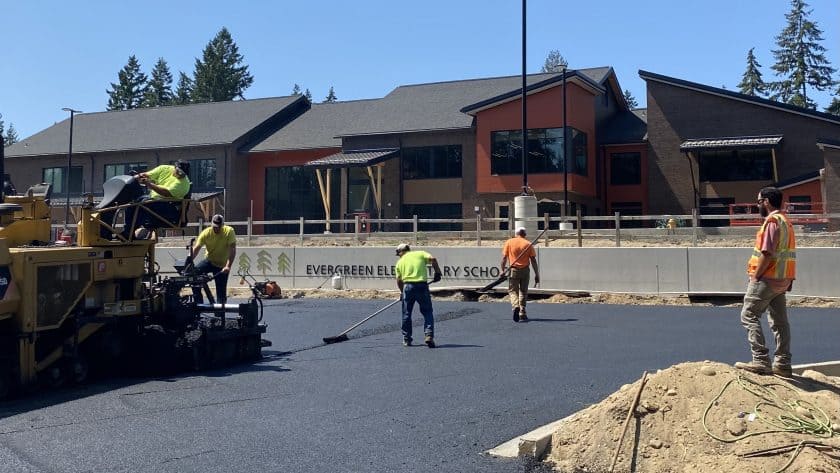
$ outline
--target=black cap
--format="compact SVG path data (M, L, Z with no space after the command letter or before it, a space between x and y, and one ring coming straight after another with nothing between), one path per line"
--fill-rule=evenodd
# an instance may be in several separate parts
M224 222L223 216L221 214L217 214L212 217L211 222L212 226L216 227L220 227Z
M175 162L175 167L181 170L183 173L188 175L190 170L190 165L189 161L188 161L180 159Z

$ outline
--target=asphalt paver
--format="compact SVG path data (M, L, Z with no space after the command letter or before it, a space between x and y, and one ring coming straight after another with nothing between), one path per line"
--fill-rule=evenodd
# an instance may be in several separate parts
M709 359L729 363L749 358L746 336L739 322L739 308L546 304L529 304L529 323L513 323L507 303L435 301L437 348L401 346L399 304L349 333L350 340L325 346L321 338L335 335L390 302L381 300L286 299L266 302L267 338L274 342L260 362L218 370L159 378L117 378L37 394L0 403L0 472L409 472L517 472L529 468L519 461L492 458L481 453L516 436L580 410L639 378L643 371L664 368L680 362ZM792 308L791 313L794 364L840 359L836 338L840 325L837 309ZM422 340L422 315L415 313L414 340Z

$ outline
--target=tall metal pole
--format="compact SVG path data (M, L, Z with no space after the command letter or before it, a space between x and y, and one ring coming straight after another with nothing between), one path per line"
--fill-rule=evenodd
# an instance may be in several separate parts
M568 208L569 204L568 195L568 166L569 162L568 157L568 149L567 116L567 110L566 79L567 67L565 64L562 71L562 91L563 107L562 111L563 131L563 149L564 171L564 204L563 209L565 216L569 216Z
M72 161L72 148L73 138L74 116L75 113L80 113L80 111L69 108L62 108L63 111L70 112L70 126L69 143L67 165L64 188L66 195L65 219L62 233L63 235L68 233L69 218L70 212L70 177Z
M526 78L527 74L526 69L526 0L522 0L522 79L521 91L522 113L522 158L523 194L526 194L528 183L528 168L527 159L528 155L527 124L527 117Z

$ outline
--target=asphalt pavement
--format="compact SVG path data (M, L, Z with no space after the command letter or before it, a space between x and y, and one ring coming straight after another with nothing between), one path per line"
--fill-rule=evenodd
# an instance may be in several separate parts
M263 361L222 370L155 379L121 378L47 392L0 403L0 472L519 472L526 468L517 460L501 460L481 454L489 448L597 402L643 373L682 362L708 359L729 363L748 359L749 354L737 307L667 307L567 304L529 304L529 323L513 323L507 303L435 302L437 348L401 346L398 304L351 332L349 341L325 346L321 338L335 335L387 304L388 300L295 299L267 302L265 319L273 346L264 350ZM840 359L840 313L835 309L792 308L791 313L794 364ZM421 315L415 314L415 340L422 337Z

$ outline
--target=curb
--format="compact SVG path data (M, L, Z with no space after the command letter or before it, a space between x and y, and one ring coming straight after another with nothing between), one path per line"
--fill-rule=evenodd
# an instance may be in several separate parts
M538 428L525 434L514 438L484 452L492 456L504 458L515 458L523 456L541 459L549 448L554 431L561 427L563 423L575 417L577 413L571 415ZM792 367L794 373L800 375L806 370L811 370L819 372L827 376L840 376L840 360L834 361L796 365Z

